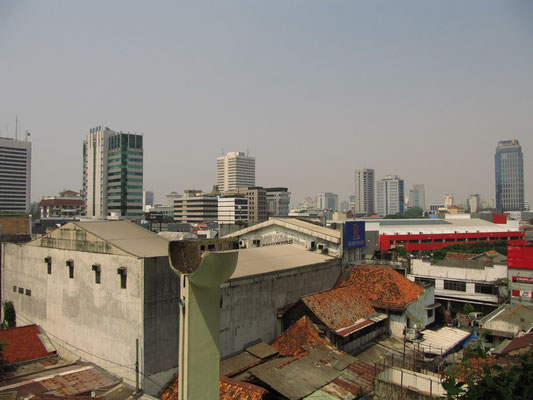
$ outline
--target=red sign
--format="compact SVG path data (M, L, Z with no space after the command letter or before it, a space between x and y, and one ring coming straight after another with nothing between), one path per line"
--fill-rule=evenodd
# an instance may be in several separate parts
M493 214L493 223L496 224L506 224L507 222L507 216L504 214Z
M512 277L512 282L523 283L533 284L533 277L514 276L512 276Z
M508 268L525 269L533 269L533 246L508 246L508 255L507 253L508 261Z

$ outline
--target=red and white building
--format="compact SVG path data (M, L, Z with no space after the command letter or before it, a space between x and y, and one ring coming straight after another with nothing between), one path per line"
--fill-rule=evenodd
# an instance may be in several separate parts
M447 214L445 219L406 219L402 220L386 219L375 221L367 221L366 230L379 230L379 250L388 250L402 245L407 251L429 251L458 243L469 244L479 242L490 242L500 240L508 241L510 245L527 245L524 231L520 230L517 221L509 221L497 218L492 222L480 219L470 218L470 214Z
M522 302L533 303L533 246L508 246L508 279L511 295L511 300L513 303Z
M59 193L58 196L54 196L44 197L39 203L39 209L41 218L71 218L82 215L85 211L85 202L79 195L79 193L71 190L66 190Z

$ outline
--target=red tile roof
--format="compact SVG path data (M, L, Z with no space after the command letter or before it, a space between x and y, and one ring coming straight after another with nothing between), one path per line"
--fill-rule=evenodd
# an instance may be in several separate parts
M529 333L529 334L514 338L505 348L501 350L500 354L506 354L512 351L520 349L529 346L533 343L533 333Z
M219 383L220 391L220 400L262 400L269 392L265 389L252 384L235 380L221 375ZM179 382L179 377L177 374L172 383L159 397L160 400L178 400L179 390L178 386Z
M352 285L358 293L369 299L373 307L385 309L397 310L402 311L406 309L407 305L418 299L419 295L424 292L424 288L408 279L388 266L378 265L355 265L352 269L348 278L341 282L339 286L343 286Z
M349 327L363 318L376 313L368 300L361 295L354 286L349 285L325 291L301 298L302 300L313 313L331 330L335 331Z
M327 346L332 346L329 342L319 336L308 317L304 316L297 321L278 337L271 345L278 351L280 355L287 356L292 356L301 355L306 353L302 346L312 343L321 343Z
M469 259L476 256L478 254L468 253L463 253L451 252L447 252L445 258L448 259Z
M54 355L54 352L48 352L43 344L37 335L42 333L37 325L30 325L0 330L0 340L4 340L6 344L6 347L2 353L4 359L7 364L11 364L19 362L28 361L46 357Z
M43 207L48 206L67 206L71 205L76 206L81 206L85 205L85 204L84 200L80 199L57 198L56 198L52 199L43 199L39 202L39 206Z

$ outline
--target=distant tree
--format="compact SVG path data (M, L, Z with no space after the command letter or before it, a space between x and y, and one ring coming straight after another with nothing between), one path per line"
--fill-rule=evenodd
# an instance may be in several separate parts
M533 224L533 219L532 217L529 221L530 224Z
M424 214L422 209L418 207L414 207L416 208L409 208L406 212L405 216L408 218L423 218Z
M466 313L470 313L475 311L474 307L472 306L473 305L467 302L464 306L463 309L465 312Z
M447 252L468 253L476 254L480 254L489 251L494 250L503 255L507 255L507 241L499 240L500 241L490 242L489 241L473 243L469 244L457 243L438 249L434 250L433 255L433 261L436 262L442 260L446 257Z
M408 256L408 253L404 246L398 246L394 248L394 251L397 257L404 257L404 258Z
M3 304L3 308L4 318L1 324L1 329L7 328L11 328L16 326L16 314L14 306L12 302L10 301L4 301Z

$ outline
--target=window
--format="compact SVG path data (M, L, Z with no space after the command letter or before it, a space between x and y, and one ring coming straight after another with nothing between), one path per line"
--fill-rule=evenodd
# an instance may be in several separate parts
M445 239L445 243L446 242L450 243L453 242L457 241L453 238L449 238Z
M31 290L30 289L26 289L25 292L25 293L27 296L31 296Z
M486 241L489 239L486 237L480 237L479 240L482 241Z
M434 239L433 242L436 243L442 243L443 241L443 239Z
M444 280L444 289L446 290L450 290L466 292L466 282Z
M16 292L17 290L17 286L13 286L13 292L17 293Z
M427 312L427 316L428 318L432 318L434 313L434 311L431 307L431 309L428 309Z
M47 265L47 273L50 274L52 273L52 258L50 257L45 257L45 259L44 260Z
M92 269L95 273L95 282L96 284L100 284L101 282L101 268L99 264L96 264L92 266Z
M457 238L457 242L465 242L466 240L466 238Z
M478 293L493 295L498 295L498 287L494 285L477 283L475 285L475 292Z
M120 276L120 285L121 289L126 289L127 285L127 273L126 268L122 267L117 269L117 274L121 275Z
M419 240L409 240L409 242L408 240L409 244L418 244L419 242Z
M72 279L74 278L74 264L73 260L68 260L67 259L66 264L69 269L69 278Z
M421 286L432 285L434 286L435 284L435 279L431 278L417 277L415 277L415 283L417 283L421 285Z
M23 294L24 293L24 289L21 287L18 288L18 293L21 294Z

